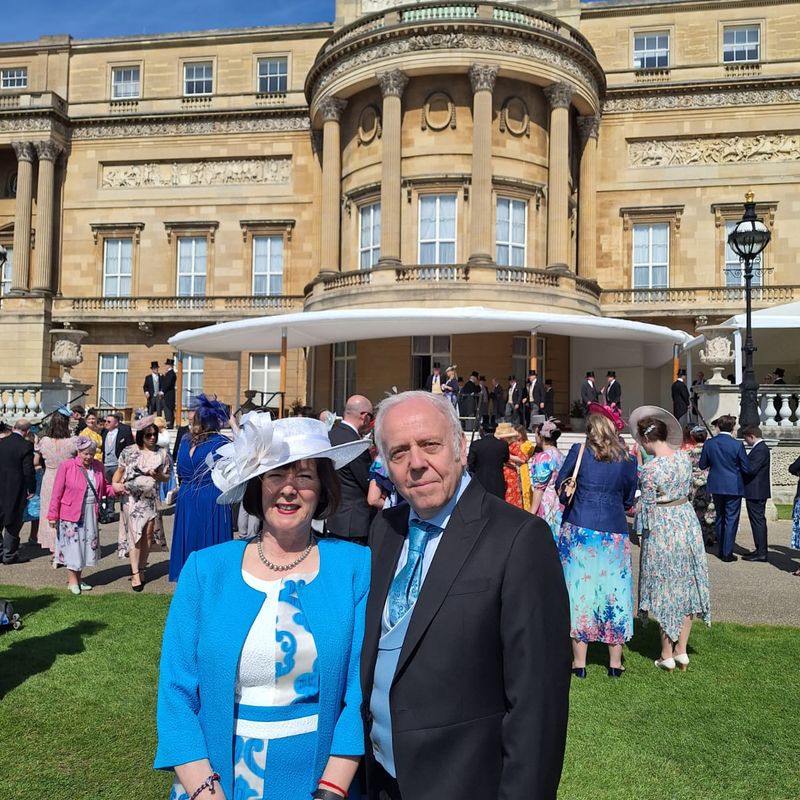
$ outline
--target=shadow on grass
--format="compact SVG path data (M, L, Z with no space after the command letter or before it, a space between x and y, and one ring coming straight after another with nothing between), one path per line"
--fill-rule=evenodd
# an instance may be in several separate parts
M57 595L48 593L37 593L12 599L15 611L23 618L23 624L28 617L46 608L51 605L59 599Z
M650 661L660 658L661 648L658 622L651 620L645 624L641 619L637 618L634 622L634 634L632 639L626 643L626 650L637 654ZM587 665L608 667L608 652L607 645L600 643L591 643L588 649L587 658ZM686 651L690 654L694 652L690 641Z
M798 557L798 551L788 547L780 546L770 545L768 551L768 558L770 564L781 571L792 572L800 568L800 563L796 560Z
M121 591L128 587L128 580L131 576L130 564L128 559L122 559L118 565L100 571L92 574L90 581L94 586L105 586L119 581ZM169 560L164 560L148 566L146 572L145 581L153 581L166 575L169 569Z
M62 630L47 635L23 639L13 642L4 653L4 661L9 667L0 671L0 699L30 678L51 668L59 655L75 655L85 652L84 638L94 635L107 627L106 623L90 621L82 621Z

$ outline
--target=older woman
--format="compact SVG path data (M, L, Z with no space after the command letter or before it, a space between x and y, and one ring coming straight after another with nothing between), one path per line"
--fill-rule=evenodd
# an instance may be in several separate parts
M98 525L99 499L114 493L106 484L103 467L95 458L96 445L92 439L80 435L76 440L77 456L61 463L57 470L47 513L48 522L57 530L55 555L56 561L67 568L69 590L74 596L91 590L92 586L82 581L82 571L87 566L95 566L100 556L99 530Z
M572 503L564 510L558 545L571 605L571 636L573 640L573 674L579 678L586 678L586 658L589 642L602 642L609 647L609 677L619 678L623 673L622 658L623 644L633 636L633 583L630 544L625 510L632 505L637 485L637 465L618 436L624 424L616 409L590 402L586 422L586 443L572 446L559 473L556 485L559 491L565 480L575 474L577 488Z
M562 511L555 485L564 459L563 454L558 450L557 442L560 437L560 431L555 420L550 419L540 425L536 434L537 444L542 450L536 453L530 466L530 472L533 489L532 495L531 512L543 518L549 525L557 543L562 520Z
M687 644L695 614L710 626L710 602L708 572L701 527L689 498L692 487L692 465L688 453L679 450L683 436L678 421L663 409L653 406L643 406L635 410L630 416L630 426L638 442L653 458L640 468L642 536L639 582L639 614L657 619L661 629L661 657L654 662L657 667L672 672L677 664L682 671L688 668Z
M249 541L237 540L192 553L183 568L167 621L162 651L157 717L159 740L155 768L176 770L171 800L206 794L200 787L214 787L217 796L231 800L268 797L277 800L298 800L309 797L338 800L346 795L364 748L360 710L359 665L370 564L368 549L338 539L315 539L311 526L313 517L324 518L337 508L340 492L336 471L369 447L361 441L331 447L324 424L315 419L295 417L276 421L255 412L246 416L234 441L219 451L212 475L222 503L242 501L246 509L263 521L259 536Z

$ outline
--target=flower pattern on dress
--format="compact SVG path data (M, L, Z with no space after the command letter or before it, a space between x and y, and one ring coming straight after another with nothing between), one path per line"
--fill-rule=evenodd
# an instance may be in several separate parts
M796 550L800 550L800 496L794 502L792 521L792 528L791 547Z
M557 543L562 519L562 509L555 486L559 471L564 461L564 456L556 447L548 447L540 453L536 454L530 467L532 486L533 491L543 491L537 514L547 522Z

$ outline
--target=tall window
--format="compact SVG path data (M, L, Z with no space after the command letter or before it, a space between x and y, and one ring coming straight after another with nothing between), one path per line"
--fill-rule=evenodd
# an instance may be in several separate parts
M526 262L526 237L527 201L498 197L496 212L496 263L501 266L524 267Z
M446 367L450 364L451 354L451 341L450 336L413 336L411 341L412 357L412 385L414 389L424 388L428 376L432 373L433 364L439 363L443 374Z
M263 401L269 405L270 395L279 391L280 387L280 355L276 353L267 353L250 355L250 370L249 389L266 394Z
M140 79L140 66L135 66L121 67L112 69L112 92L111 96L113 100L140 97L141 92Z
M530 367L530 336L514 336L512 339L512 373L520 385L523 386Z
M756 24L746 26L733 26L725 27L723 31L723 59L724 63L760 61L760 27Z
M128 238L110 238L104 240L104 260L103 297L127 297L131 295L133 249L133 240Z
M0 296L6 295L10 291L12 286L13 264L13 246L6 246L7 259L2 268L2 274L0 277Z
M276 235L253 237L253 294L261 296L273 296L282 294L284 241L282 236Z
M98 405L116 408L124 408L127 404L128 360L128 353L100 353L99 358L99 373L98 384L99 388Z
M203 95L208 95L212 94L213 88L213 66L212 62L196 62L184 64L184 95L188 96Z
M420 195L419 232L419 263L424 265L445 264L454 264L456 260L456 194L444 194L442 195Z
M634 35L633 60L633 68L638 69L646 69L665 68L669 66L669 32L649 32L647 33L638 33Z
M725 286L730 287L744 286L744 263L728 244L728 237L736 225L738 221L726 221L725 226L725 259L724 270ZM762 257L760 253L752 262L753 275L752 280L752 286L763 286Z
M177 293L179 297L201 297L205 295L207 267L207 249L208 245L206 237L179 237L178 242L178 280Z
M664 288L668 287L670 225L666 223L634 224L633 229L633 288L649 289Z
M338 342L334 344L333 365L333 408L339 414L343 413L347 398L355 392L356 388L356 342L350 341L348 342Z
M380 257L381 221L381 203L373 203L360 207L360 229L359 262L361 269L367 269L376 265Z
M28 82L28 78L27 67L15 67L13 68L5 68L0 71L0 89L22 89L27 88Z
M285 57L274 57L272 58L264 58L258 60L258 93L286 93L288 84L288 59Z
M203 392L203 383L204 357L193 355L183 355L183 368L182 373L183 377L182 404L184 408L189 408L194 397Z

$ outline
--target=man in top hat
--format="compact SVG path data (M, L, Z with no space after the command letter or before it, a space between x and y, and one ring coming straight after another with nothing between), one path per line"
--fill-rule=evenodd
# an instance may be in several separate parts
M580 393L581 402L585 414L588 413L588 407L590 403L597 403L600 398L600 393L595 384L595 376L594 371L587 371L585 381L581 384Z
M538 378L536 370L529 370L526 386L526 392L523 398L523 407L525 418L524 423L528 429L531 429L531 420L533 416L544 414L545 389L542 381Z
M520 388L514 375L509 375L508 380L508 386L505 397L505 419L510 422L521 423L522 419L521 403L523 395L521 388Z
M546 419L552 419L555 415L554 410L555 396L552 379L547 378L544 383L545 388L544 401L544 407L543 412Z
M426 390L435 394L443 394L442 385L444 382L441 375L441 366L439 362L434 362L432 374L427 377L425 388Z
M165 360L166 369L161 381L161 390L163 398L164 413L167 423L167 427L171 430L174 426L176 402L176 389L177 377L174 368L174 359L170 358Z
M774 369L774 377L773 384L781 385L785 385L785 369L779 367Z
M609 370L607 373L607 384L602 393L604 394L606 405L614 405L620 410L622 406L621 401L621 386L616 379L616 374L614 370Z
M673 406L673 414L682 426L689 422L690 394L686 381L687 374L685 369L679 369L677 378L671 388L671 394Z
M159 365L158 361L151 361L151 371L144 380L143 389L146 399L148 414L161 414L163 409L162 377L159 372Z

